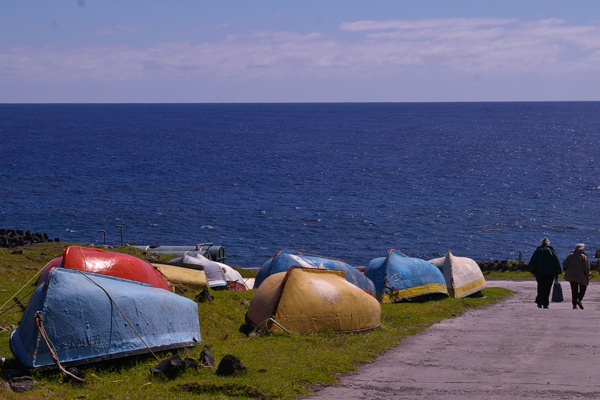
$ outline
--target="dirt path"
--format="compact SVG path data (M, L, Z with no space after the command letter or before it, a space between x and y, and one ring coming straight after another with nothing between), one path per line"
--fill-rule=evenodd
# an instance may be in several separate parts
M570 289L567 282L561 282L566 301L562 303L551 303L548 310L537 308L534 302L536 286L535 281L489 281L488 286L504 287L517 292L511 298L490 307L469 312L459 317L443 321L416 335L403 340L400 345L386 353L371 364L363 366L354 374L345 376L339 385L325 388L317 393L320 398L331 400L369 399L559 399L600 398L600 284L591 283L583 301L584 310L573 310L570 300Z

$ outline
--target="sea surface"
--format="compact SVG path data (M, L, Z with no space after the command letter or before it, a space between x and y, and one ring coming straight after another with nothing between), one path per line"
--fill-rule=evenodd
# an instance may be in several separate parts
M207 242L225 247L229 264L255 269L281 249L292 249L340 259L358 267L394 248L410 256L431 259L448 251L477 260L528 260L541 238L547 235L562 261L577 242L585 242L591 259L600 247L600 102L513 102L509 103L170 104L0 104L0 227L44 232L63 241L102 244L105 230L107 244L120 244L122 225L124 241L131 244L190 245Z

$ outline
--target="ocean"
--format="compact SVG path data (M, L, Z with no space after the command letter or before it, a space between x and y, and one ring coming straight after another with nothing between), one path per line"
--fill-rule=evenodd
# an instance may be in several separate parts
M0 104L0 227L44 232L65 242L102 244L104 229L108 245L121 243L121 224L125 241L131 244L188 245L209 242L226 248L228 264L255 269L281 249L291 249L340 259L358 267L394 248L414 257L429 259L443 255L449 248L456 255L481 260L528 260L541 238L547 235L562 261L577 242L585 243L591 259L600 247L600 102L514 102L506 103L335 103L267 104Z

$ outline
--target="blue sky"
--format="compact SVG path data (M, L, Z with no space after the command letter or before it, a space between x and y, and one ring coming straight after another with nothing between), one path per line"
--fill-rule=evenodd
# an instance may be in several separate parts
M553 0L487 1L460 0L366 1L220 1L0 0L0 103L95 102L375 102L460 101L561 101L600 100L600 0L560 1Z

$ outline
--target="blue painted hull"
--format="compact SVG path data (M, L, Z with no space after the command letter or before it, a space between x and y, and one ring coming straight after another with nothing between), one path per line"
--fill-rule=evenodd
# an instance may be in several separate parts
M303 254L295 251L285 250L280 250L274 257L263 264L257 273L254 284L254 288L258 288L263 281L268 277L279 272L286 272L293 266L299 266L309 268L326 269L344 271L346 280L370 294L375 296L375 286L372 281L355 268L344 262L337 260L324 257Z
M65 366L89 363L154 351L193 346L201 342L197 303L193 301L162 289L153 288L149 285L113 277L67 269L57 268L51 272L45 284L38 287L31 298L18 327L10 336L10 346L15 357L27 367L44 369L56 367L35 323L35 314L40 313L43 326L56 351L61 364Z
M438 268L431 263L421 259L409 257L396 250L392 249L387 252L387 257L382 257L371 260L365 271L365 275L371 279L375 284L378 300L385 302L394 302L409 298L436 293L448 294L444 277Z

